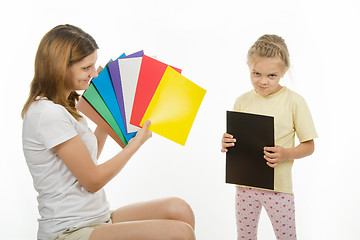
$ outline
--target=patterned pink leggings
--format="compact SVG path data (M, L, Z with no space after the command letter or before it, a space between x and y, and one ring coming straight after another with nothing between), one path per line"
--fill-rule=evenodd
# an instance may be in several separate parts
M294 194L289 194L269 191L252 188L242 187L236 187L236 219L238 240L257 240L257 230L259 218L261 211L263 205L271 221L277 239L285 240L296 240L295 217Z

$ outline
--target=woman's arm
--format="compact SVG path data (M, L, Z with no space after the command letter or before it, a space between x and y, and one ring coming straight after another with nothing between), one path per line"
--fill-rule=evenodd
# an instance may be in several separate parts
M298 159L311 155L314 151L314 140L310 140L308 141L302 142L297 146L293 148L284 148L279 146L271 147L264 147L264 157L267 161L267 164L271 167L276 167L278 163L288 160Z
M95 137L96 135L98 148L97 155L97 157L98 159L102 151L105 144L105 142L107 138L108 134L101 128L99 126L97 127L96 128L94 132Z
M58 145L54 149L58 155L83 187L90 192L96 192L106 185L109 181L119 173L134 154L152 135L151 131L147 129L151 121L144 122L143 129L140 129L134 138L130 140L125 148L112 158L100 165L95 165L86 146L79 136L77 136L65 142Z

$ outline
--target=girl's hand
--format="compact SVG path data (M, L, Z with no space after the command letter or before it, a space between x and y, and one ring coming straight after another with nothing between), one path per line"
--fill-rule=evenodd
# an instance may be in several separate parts
M267 165L273 168L275 168L279 163L289 159L288 157L288 153L286 149L280 146L276 145L275 147L264 147L264 157L267 161Z
M130 144L134 142L138 143L140 145L144 144L148 139L152 137L152 133L148 128L152 121L148 120L143 124L143 126L137 133L134 138L133 138L127 143Z
M294 148L284 148L279 146L271 147L265 147L264 150L264 157L267 161L267 164L271 167L276 167L278 163L282 162L283 161L294 159L298 159L311 155L314 151L314 140L310 140L303 142L302 141L299 145Z
M231 135L227 133L224 133L223 136L222 141L222 145L221 152L226 152L229 151L225 148L229 147L233 147L235 145L236 139Z

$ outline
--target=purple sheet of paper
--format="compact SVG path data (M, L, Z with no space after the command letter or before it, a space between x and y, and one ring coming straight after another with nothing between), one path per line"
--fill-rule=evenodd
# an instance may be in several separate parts
M127 134L125 125L126 123L124 122L120 112L120 109L118 105L115 92L112 85L109 73L108 68L106 65L103 70L99 73L97 77L92 80L92 84L93 84L113 116L116 122L124 136L126 140L127 141L129 141L133 136L134 138L134 134Z
M116 61L109 62L108 65L108 69L110 74L113 87L115 91L116 96L120 110L123 121L126 123L125 108L124 106L123 93L121 82L121 80L119 66L118 60L114 60ZM141 57L145 54L144 53L141 49L141 51L131 54L127 56L122 55L117 59L122 58L128 58ZM125 123L126 132L127 131L127 127Z

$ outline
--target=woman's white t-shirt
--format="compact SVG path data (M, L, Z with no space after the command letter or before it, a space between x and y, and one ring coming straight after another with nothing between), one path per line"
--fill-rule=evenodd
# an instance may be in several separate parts
M85 118L78 121L62 106L44 98L39 98L31 104L24 117L23 124L23 149L27 164L33 179L34 187L38 193L38 207L40 216L38 234L38 239L43 240L51 239L70 228L75 227L81 227L102 222L106 222L110 217L109 207L104 190L102 189L95 193L90 193L81 185L62 161L57 155L53 148L59 144L64 142L78 135L86 145L95 164L97 164L97 140L94 134L88 127Z

